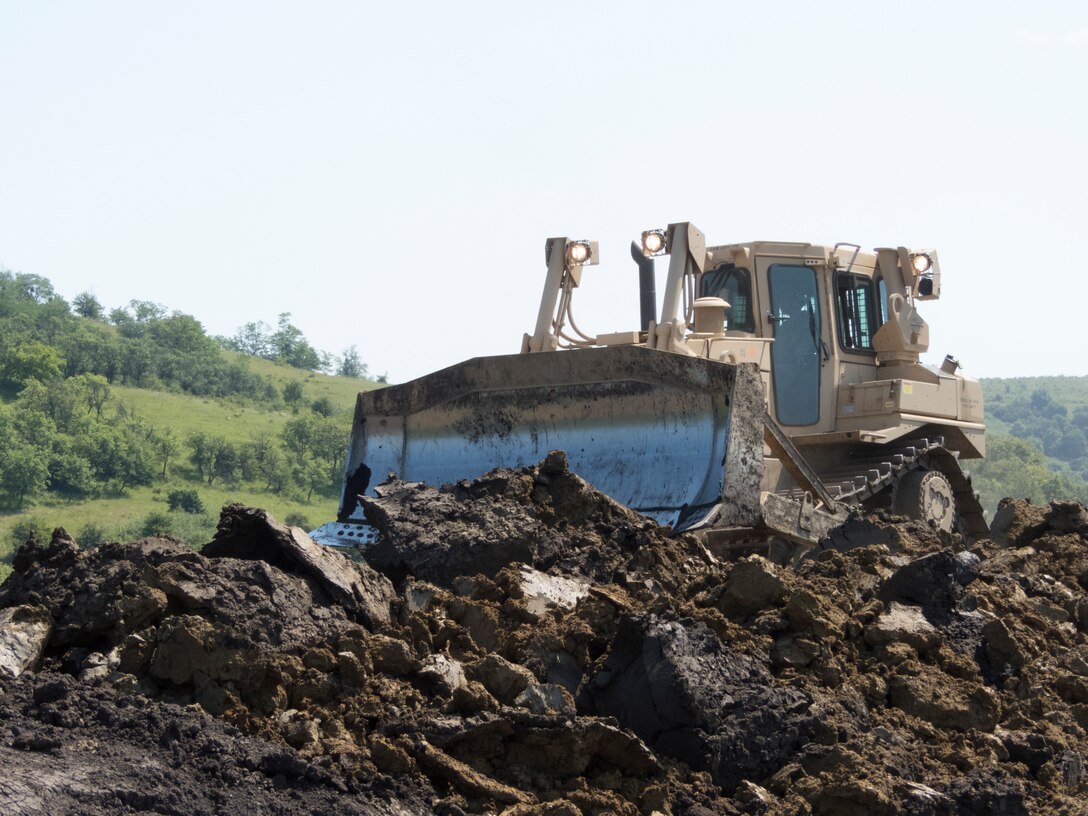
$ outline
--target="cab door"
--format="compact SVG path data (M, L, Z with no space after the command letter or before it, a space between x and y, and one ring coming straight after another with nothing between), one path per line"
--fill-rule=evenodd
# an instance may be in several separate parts
M810 427L821 421L821 378L824 346L819 281L816 268L805 264L801 258L779 261L765 261L763 278L766 283L768 309L763 316L766 326L766 335L775 338L771 348L771 378L774 413L779 424L789 427Z

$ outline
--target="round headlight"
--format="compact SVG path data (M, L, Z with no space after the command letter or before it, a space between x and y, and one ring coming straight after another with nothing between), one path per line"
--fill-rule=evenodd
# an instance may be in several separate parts
M567 251L569 262L576 265L580 265L584 263L589 259L590 253L590 249L587 243L583 242L573 242L568 245Z
M911 261L914 271L918 274L923 274L930 270L932 263L932 259L926 254L922 253L913 256Z
M659 230L652 230L642 233L642 241L644 254L649 255L655 255L661 252L665 247L666 241L664 233Z

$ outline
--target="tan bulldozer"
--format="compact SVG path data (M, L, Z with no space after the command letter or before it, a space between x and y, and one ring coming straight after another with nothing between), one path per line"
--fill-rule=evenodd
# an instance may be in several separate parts
M697 532L718 548L788 544L794 553L829 542L857 512L881 508L973 537L988 531L981 505L960 462L985 455L982 391L950 355L939 368L919 363L929 344L929 330L916 305L940 296L941 275L936 250L898 247L864 252L858 245L760 242L707 246L703 233L688 222L644 232L631 251L640 268L641 310L639 329L588 335L573 320L572 300L586 269L599 261L597 243L556 237L545 242L547 274L534 332L524 336L519 354L476 358L404 384L358 394L339 517L313 533L318 540L337 546L364 544L375 537L358 497L378 494L388 476L438 485L480 476L494 468L534 465L554 450L565 450L571 469L609 496L675 530ZM656 308L653 262L658 255L670 258L660 310Z

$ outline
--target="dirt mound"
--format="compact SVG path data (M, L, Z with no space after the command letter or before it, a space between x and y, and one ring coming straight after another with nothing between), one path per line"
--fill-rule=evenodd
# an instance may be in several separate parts
M1088 814L1088 514L1077 504L1003 504L992 540L973 545L901 520L873 517L866 522L886 544L819 553L788 570L755 555L730 562L717 561L694 536L674 536L590 488L555 454L540 465L439 488L393 482L363 506L382 536L361 562L321 548L256 509L225 507L217 537L199 553L167 538L81 550L60 530L49 544L26 543L0 596L0 750L15 782L0 782L0 801L13 812L231 813L244 807L269 812L583 814Z

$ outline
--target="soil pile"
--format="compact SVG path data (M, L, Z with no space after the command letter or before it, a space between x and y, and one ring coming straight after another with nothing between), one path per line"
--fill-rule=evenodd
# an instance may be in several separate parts
M0 784L0 802L11 813L225 813L242 812L593 814L1084 814L1088 807L1088 513L1077 504L1004 503L991 540L971 544L898 519L869 518L885 544L817 553L789 569L754 554L731 562L717 559L693 536L670 537L654 523L590 489L555 454L539 465L440 488L392 481L363 506L382 539L354 562L249 507L225 507L217 537L199 553L168 538L83 550L59 530L51 542L24 544L0 593L0 757L8 770Z

